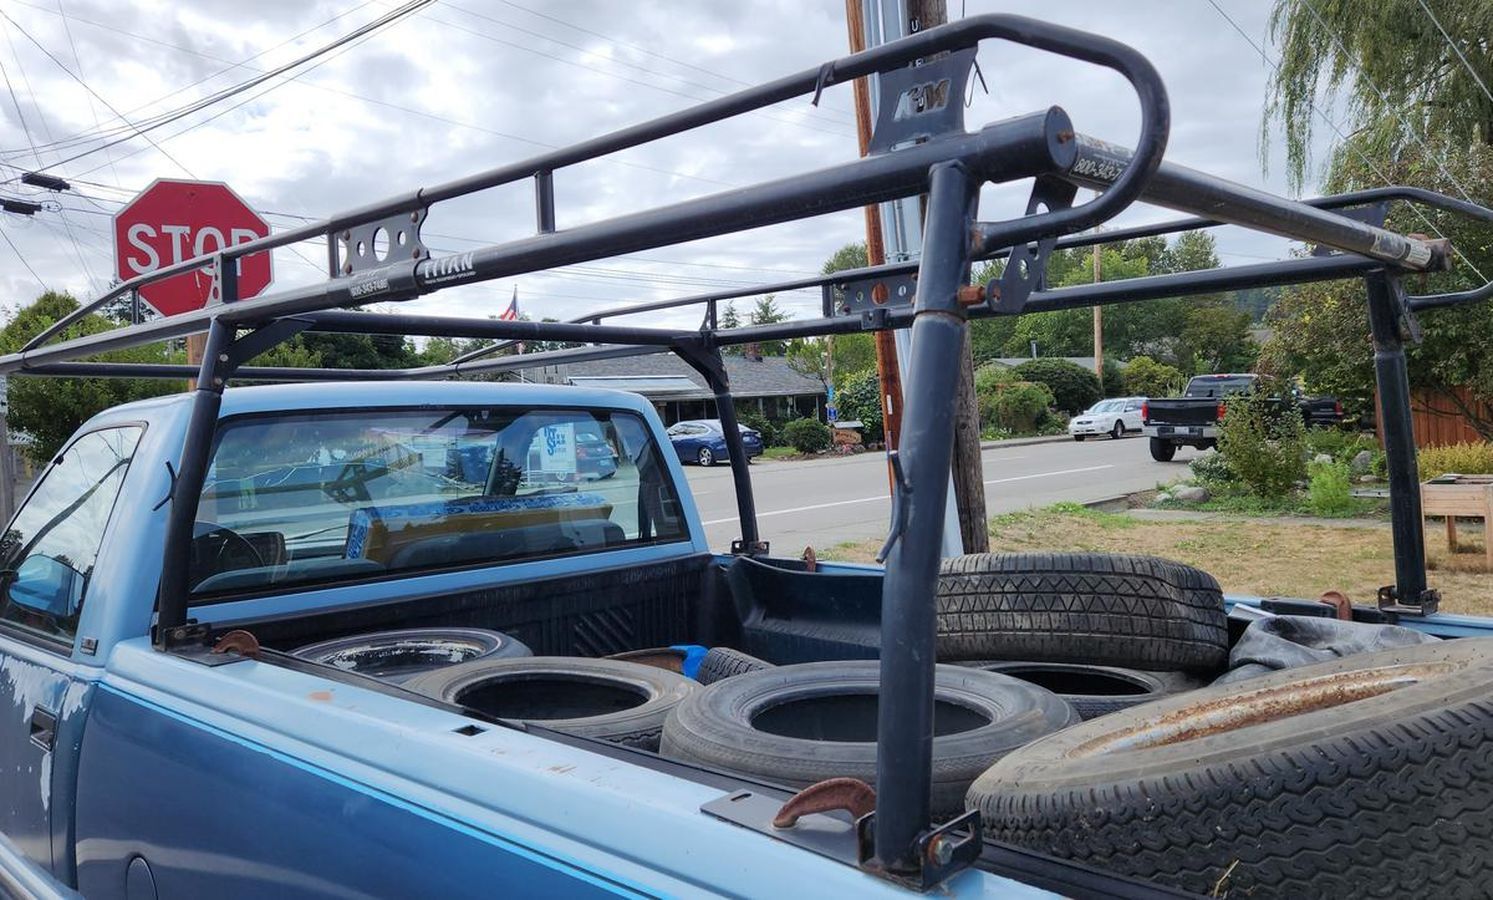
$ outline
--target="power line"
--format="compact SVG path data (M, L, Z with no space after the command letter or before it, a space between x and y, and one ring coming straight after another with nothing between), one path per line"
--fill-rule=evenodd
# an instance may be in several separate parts
M431 21L503 46L541 57L547 60L626 82L632 84L685 99L695 103L703 102L707 99L695 95L599 68L585 63L548 54L533 47L503 39L489 33L472 29L446 19L428 16ZM818 127L808 122L773 115L764 109L758 108L750 112L775 121L798 126L838 137L845 137L850 133L843 128L836 131ZM477 16L492 21L501 21L485 16Z
M559 145L549 143L381 99L370 97L337 87L299 80L315 66L285 82L391 109L422 118L548 150L560 149ZM182 53L222 63L231 62L221 57L73 15L75 21ZM601 158L610 164L723 187L740 187L738 183L606 156ZM110 186L84 180L76 176L69 176L72 181L106 188ZM252 71L263 71L243 63L231 63L236 67L248 68ZM80 174L90 174L104 167L99 166ZM56 15L53 11L40 7L33 8ZM26 171L18 167L10 166L18 171ZM0 160L0 166L10 165ZM134 154L126 154L122 159Z
M67 14L61 7L62 0L58 0L59 7L57 11L22 0L11 1L38 11L61 17L81 76L82 69L71 33L69 21L74 21L116 34L189 53L228 65L192 82L126 111L126 116L142 111L237 68L245 68L255 72L266 71L249 66L248 63L296 41L337 21L371 4L373 0L364 0L356 6L295 34L240 61L234 62L207 54L197 52L89 19ZM61 143L70 145L96 139L107 134L118 134L127 129L117 126L106 129L96 120L96 130L79 132L62 139Z
M1455 43L1424 0L1417 0L1420 6L1443 37L1448 45L1463 64L1489 100L1493 102L1493 94L1463 53L1459 46Z
M445 6L469 16L548 41L577 51L589 56L636 70L645 74L669 78L684 84L719 95L727 95L730 91L645 67L616 57L611 57L543 33L531 30L496 17L478 12L446 0ZM826 108L812 108L816 118L831 116L841 119L833 125L848 125L851 117ZM654 56L712 75L709 70L650 52ZM551 16L534 13L559 24L585 31ZM737 79L728 79L744 86L751 86L748 82ZM599 32L588 32L601 36ZM609 39L609 43L618 43Z
M1390 181L1387 176L1362 150L1357 147L1334 121L1318 108L1315 103L1308 99L1308 105L1338 136L1345 146L1365 163L1384 184L1388 185ZM1238 34L1245 39L1267 65L1275 72L1279 73L1280 65L1269 57L1263 47L1259 44L1214 0L1206 0ZM1444 237L1431 219L1415 204L1408 204L1410 209L1439 237ZM1474 264L1453 244L1452 251L1477 274L1484 283L1488 280Z
M0 237L2 237L21 263L43 289L47 290L47 284L36 272L29 262L9 236L6 230L0 228Z
M66 158L45 168L55 168L129 140L134 136L146 137L158 149L162 149L146 133L250 89L270 79L340 47L350 44L429 5L434 0L411 0L400 7L311 52L245 82L223 90L178 109L153 118L144 127L132 124L100 95L64 65L49 51L1 9L0 14L51 59L66 73L102 102L124 122L134 129L135 134L104 143L100 146ZM175 162L169 153L160 151Z

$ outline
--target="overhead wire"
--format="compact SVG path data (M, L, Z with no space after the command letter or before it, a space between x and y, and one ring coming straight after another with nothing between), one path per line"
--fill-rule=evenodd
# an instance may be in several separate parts
M585 63L550 54L526 44L506 40L484 31L480 31L433 15L427 17L432 21L458 31L553 62L583 70L698 103L711 99L605 70ZM846 137L850 132L845 127L834 131L803 121L774 115L762 108L750 110L751 114L787 124L794 125L837 137Z
M311 68L283 82L357 100L423 118L548 150L560 149L560 145L549 143L424 110L361 94L337 87L300 80ZM740 187L736 182L654 166L608 156L601 159L610 164L723 187ZM222 57L79 17L73 16L74 21L198 57L224 63L231 62ZM236 66L261 71L244 63L232 63ZM43 7L33 7L43 12L56 13ZM95 167L82 174L89 174L103 167ZM77 176L70 176L70 180L78 181Z
M234 62L203 53L193 54L227 65L165 94L125 111L126 117L152 107L199 85L239 68L261 73L267 71L247 65L252 61L273 52L372 4L373 0L365 0L357 5L295 34L240 61ZM60 17L81 76L82 68L71 32L70 21L74 21L119 35L185 52L194 52L184 48L89 19L68 14L62 7L62 0L58 0L58 10L54 11L49 8L22 0L10 1L41 12ZM97 139L105 133L112 134L127 130L127 126L114 126L106 131L96 120L96 130L74 133L60 142L69 144ZM0 150L0 154L14 151Z
M1418 0L1419 5L1445 40L1448 46L1461 61L1487 98L1493 103L1493 93L1443 26L1426 3L1426 0Z
M133 130L133 134L110 140L99 146L67 157L45 168L54 168L130 140L137 136L145 138L159 149L159 145L146 133L249 90L279 75L296 68L331 51L376 33L379 29L399 21L410 14L426 7L435 0L409 0L394 10L325 45L245 82L220 91L185 106L149 119L143 126L129 121L100 95L74 74L2 9L0 14L77 82L102 102Z
M1308 105L1338 136L1345 146L1357 155L1385 185L1389 185L1390 181L1387 175L1359 148L1350 141L1348 135L1312 101L1308 99ZM1281 65L1269 57L1262 45L1258 43L1214 0L1206 0L1209 4L1254 49L1261 58L1273 71L1278 72ZM1409 208L1439 237L1444 237L1433 221L1416 204L1409 204ZM1483 282L1489 281L1463 252L1452 244L1453 253L1467 265Z

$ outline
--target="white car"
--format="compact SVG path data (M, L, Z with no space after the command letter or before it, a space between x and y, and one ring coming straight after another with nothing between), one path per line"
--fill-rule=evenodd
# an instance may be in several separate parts
M1142 407L1146 397L1128 397L1102 400L1083 413L1071 418L1068 431L1076 441L1082 441L1088 436L1108 435L1115 439L1121 438L1128 432L1140 433L1143 427Z

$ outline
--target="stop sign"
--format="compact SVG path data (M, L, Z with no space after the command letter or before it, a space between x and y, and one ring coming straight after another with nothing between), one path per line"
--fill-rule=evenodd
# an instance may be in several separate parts
M117 275L126 281L170 264L270 235L269 224L223 183L158 179L118 212L113 219ZM213 281L209 272L198 269L141 287L140 298L164 316L205 307ZM267 251L238 259L238 299L249 298L264 290L271 281L271 254Z

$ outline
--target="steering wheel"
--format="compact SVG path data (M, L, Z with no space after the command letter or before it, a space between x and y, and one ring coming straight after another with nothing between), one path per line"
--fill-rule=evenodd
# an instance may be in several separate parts
M266 566L263 556L251 542L233 530L208 522L197 522L194 527L194 535L190 550L190 582L194 586L212 575L234 570Z

